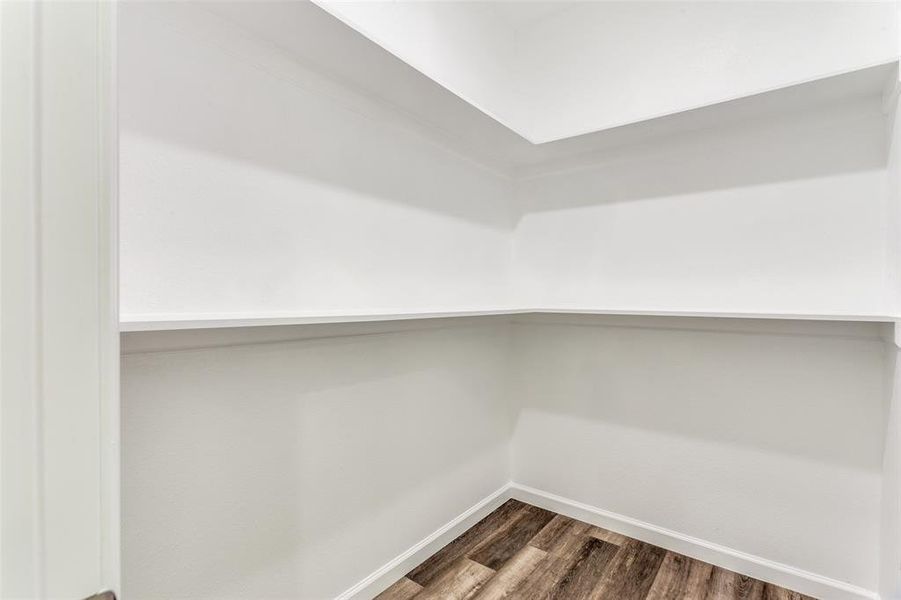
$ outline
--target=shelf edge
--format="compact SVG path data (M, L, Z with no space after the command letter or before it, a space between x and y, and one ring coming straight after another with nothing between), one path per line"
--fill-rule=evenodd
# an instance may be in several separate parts
M899 315L875 314L750 312L635 309L604 309L549 307L536 308L509 308L431 312L298 315L272 316L237 316L215 315L178 318L171 314L161 319L143 315L121 320L119 327L120 333L276 326L292 326L436 319L491 316L534 315L566 315L631 316L701 318L797 320L869 322L893 323L901 319Z

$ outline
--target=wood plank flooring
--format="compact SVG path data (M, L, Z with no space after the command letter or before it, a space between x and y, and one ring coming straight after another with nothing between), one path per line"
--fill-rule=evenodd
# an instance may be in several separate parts
M513 599L582 600L814 600L809 597L705 563L515 500L509 500L407 574L378 596L376 600L490 600Z

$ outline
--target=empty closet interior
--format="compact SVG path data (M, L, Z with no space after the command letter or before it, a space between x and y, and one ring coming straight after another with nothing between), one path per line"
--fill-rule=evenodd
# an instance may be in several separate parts
M901 574L896 320L901 314L897 8L894 3L268 2L122 2L118 17L120 292L122 341L123 593L128 599L370 598L476 520L512 497L820 598L892 598Z

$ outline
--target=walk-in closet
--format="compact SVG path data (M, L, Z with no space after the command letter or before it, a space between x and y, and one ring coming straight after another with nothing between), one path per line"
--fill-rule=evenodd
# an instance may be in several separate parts
M4 142L32 149L3 162L3 410L3 600L76 600L107 589L120 600L711 599L892 600L901 594L901 193L899 2L516 1L134 1L3 6ZM6 549L29 548L21 561Z

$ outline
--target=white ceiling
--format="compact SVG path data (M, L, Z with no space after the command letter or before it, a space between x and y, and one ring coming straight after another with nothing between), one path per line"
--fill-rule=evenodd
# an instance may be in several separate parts
M499 18L515 31L537 22L552 18L580 3L569 0L544 1L508 0L488 2Z
M747 0L725 2L669 1L599 1L435 0L313 0L323 9L534 145L556 141L787 86L888 61L899 55L898 13L894 2L820 1L763 2Z

